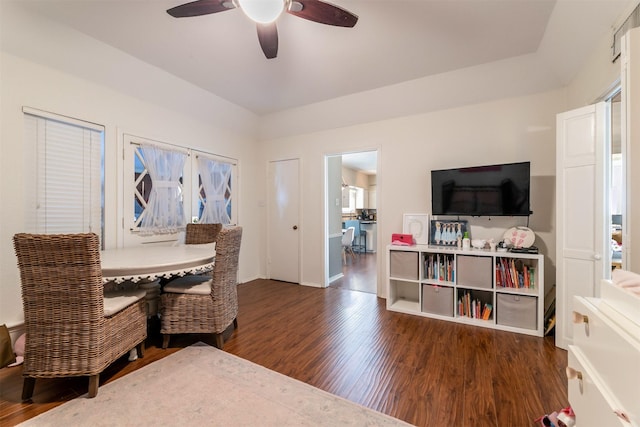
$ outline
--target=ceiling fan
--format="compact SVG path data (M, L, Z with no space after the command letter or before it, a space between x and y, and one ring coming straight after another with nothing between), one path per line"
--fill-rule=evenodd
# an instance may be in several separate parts
M318 0L196 0L167 10L168 14L177 18L198 16L220 12L238 8L257 24L257 32L259 41L266 58L271 59L277 57L278 43L278 36L275 20L285 11L292 15L315 22L334 26L347 27L354 27L357 22L358 17L350 12L337 6Z

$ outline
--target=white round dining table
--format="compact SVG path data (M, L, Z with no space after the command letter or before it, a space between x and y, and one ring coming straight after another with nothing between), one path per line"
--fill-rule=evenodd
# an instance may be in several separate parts
M141 280L154 280L158 278L168 278L193 273L200 273L212 269L215 258L215 243L203 244L177 245L171 246L150 244L131 247L108 249L101 252L101 260L103 281L120 283L124 281L131 281L135 283Z
M215 259L215 243L204 244L176 245L171 246L150 244L130 247L109 249L101 251L101 266L104 283L110 282L121 283L125 281L130 281L135 283L152 281L161 278L169 278L175 276L183 276L190 273L195 274L211 270ZM137 360L137 351L134 347L129 354L129 361ZM147 290L149 296L152 290Z

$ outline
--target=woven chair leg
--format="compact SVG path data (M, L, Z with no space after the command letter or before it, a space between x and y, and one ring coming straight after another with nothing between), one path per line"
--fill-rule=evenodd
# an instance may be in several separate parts
M165 349L168 347L170 339L170 335L168 334L163 334L163 339L162 348Z
M99 374L95 374L90 376L89 379L88 398L93 398L97 395L98 391L99 381Z
M238 322L236 317L233 321L234 329L237 329L238 327Z
M33 394L36 380L36 378L29 377L25 377L23 383L22 402L30 400Z
M144 356L145 348L145 344L143 340L141 343L140 343L136 346L137 352L137 354L139 358L143 358Z
M223 333L218 333L216 334L215 335L215 346L219 349L223 349L224 343Z

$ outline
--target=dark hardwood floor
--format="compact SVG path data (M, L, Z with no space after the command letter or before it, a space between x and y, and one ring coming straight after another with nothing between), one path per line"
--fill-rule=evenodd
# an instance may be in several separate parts
M377 253L370 252L365 254L356 253L355 256L348 255L343 263L342 268L343 277L332 282L330 286L334 288L352 290L377 294Z
M352 401L420 426L533 426L537 417L568 405L566 380L564 374L568 353L555 347L552 337L539 338L391 312L385 310L385 301L372 294L331 287L321 289L267 280L256 280L239 286L240 313L238 317L239 329L227 331L224 350ZM87 392L87 379L41 379L36 382L33 403L20 403L22 381L20 367L0 369L0 426L12 426ZM151 325L145 357L128 363L126 357L113 364L101 377L101 386L197 341L214 342L209 336L180 336L171 340L171 348L162 351L157 325Z

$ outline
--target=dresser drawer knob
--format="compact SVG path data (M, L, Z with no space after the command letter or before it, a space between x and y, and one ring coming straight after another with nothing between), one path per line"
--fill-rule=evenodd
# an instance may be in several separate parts
M577 324L584 323L585 333L588 337L589 333L589 319L587 315L584 315L576 311L572 311L573 323Z
M583 376L582 372L575 369L567 366L566 369L566 375L568 379L568 380L572 380L577 379L579 382L579 388L580 394L583 394Z

